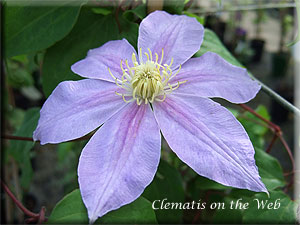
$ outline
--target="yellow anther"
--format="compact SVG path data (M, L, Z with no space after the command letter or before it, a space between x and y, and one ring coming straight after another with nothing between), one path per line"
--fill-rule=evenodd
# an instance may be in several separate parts
M123 61L121 59L120 65L122 72L125 73L126 71L123 67Z
M164 49L162 47L162 52L160 62L159 64L161 65L163 60L164 54Z
M153 61L152 53L149 47L148 49L150 57L150 60Z
M135 53L132 53L132 62L135 64L137 62Z
M114 80L118 79L112 74L112 73L109 67L108 69L109 73Z
M172 56L171 61L169 67L170 69L173 63L174 59Z
M125 63L131 76L133 77L134 75L130 67L129 66L128 61L126 58Z
M180 72L181 68L181 65L180 65L178 70L176 72L171 78L170 76L170 80L175 77L176 77L176 75Z
M166 93L164 93L164 95L163 99L156 98L155 100L161 102L163 102L166 98Z
M125 98L124 94L123 93L122 97L124 101L124 102L128 103L132 101L127 101Z
M148 62L150 58L149 57L149 56L147 52L143 53L146 55L147 59Z
M117 77L115 80L116 85L122 88L124 88L124 86L119 84L117 80Z
M158 64L158 55L159 54L155 53L156 59L155 63Z
M140 50L139 55L140 64L143 64L142 53L142 48L138 49Z
M174 89L172 86L173 85L168 84L168 85L171 90L172 91L176 90L179 86L180 84L178 80L177 85Z

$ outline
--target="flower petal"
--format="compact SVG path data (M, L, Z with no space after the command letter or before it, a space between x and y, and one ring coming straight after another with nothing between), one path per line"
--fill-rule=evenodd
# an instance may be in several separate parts
M267 191L259 176L257 167L254 158L254 150L247 134L241 125L231 113L225 108L209 99L194 96L174 95L170 95L163 103L154 103L154 109L155 117L162 131L162 133L172 150L177 154L179 158L199 174L213 180L225 185L257 191Z
M84 136L98 127L120 109L126 105L120 96L116 95L114 91L118 91L115 84L108 82L99 80L87 79L77 81L67 81L60 83L46 101L43 106L40 112L40 117L38 125L33 135L34 140L40 140L41 144L52 143L58 143L78 138Z
M91 223L108 212L131 202L138 198L152 180L158 167L160 156L161 137L157 123L149 105L144 105L138 106L135 102L128 105L108 121L98 130L85 147L80 157L78 171L80 189L83 200L88 210L89 219Z
M218 55L212 52L208 52L198 58L193 58L187 61L182 67L178 75L171 81L174 82L187 80L187 82L181 85L176 91L175 93L190 94L202 97L218 97L226 99L231 102L236 103L243 103L248 101L255 97L257 93L260 89L260 85L249 77L247 70L239 67L233 66Z
M171 15L165 12L161 11L155 11L147 16L140 24L138 42L138 49L142 48L143 52L147 51L149 47L153 54L156 53L159 55L159 60L161 57L162 49L164 49L164 55L162 64L166 63L170 64L172 57L174 58L173 64L171 68L175 69L181 64L182 64L191 57L198 51L203 40L204 33L204 29L202 25L194 18L189 17L184 15L179 16L177 15ZM145 54L142 59L146 60Z
M126 39L122 40L118 40L110 41L100 47L95 49L89 50L88 54L86 58L77 62L71 66L72 71L77 74L83 77L89 78L100 79L108 81L115 82L109 73L108 68L110 69L112 73L115 77L120 79L123 73L120 66L121 60L123 61L122 65L125 70L126 68L125 60L128 60L128 65L133 66L131 58L133 53L137 54L135 50Z

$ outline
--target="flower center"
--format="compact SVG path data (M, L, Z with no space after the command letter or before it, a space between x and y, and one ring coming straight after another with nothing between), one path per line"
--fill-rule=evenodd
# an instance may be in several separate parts
M131 79L131 83L133 91L133 96L144 100L147 101L153 102L156 96L160 94L164 87L163 86L162 79L160 74L159 67L156 67L155 63L151 62L152 61L148 61L144 64L143 64L136 66L134 75L132 81Z
M144 102L145 104L152 103L155 101L164 101L167 94L178 88L180 84L187 82L185 81L177 82L173 84L170 84L171 79L175 77L181 69L181 65L174 75L172 72L171 68L173 61L173 57L170 64L162 64L164 53L163 48L160 60L158 63L158 55L159 54L155 53L155 60L154 62L152 53L150 49L144 53L147 57L147 61L145 63L142 58L142 49L140 49L139 62L136 59L135 53L132 54L132 59L133 65L131 68L125 59L126 69L123 68L123 61L121 61L120 66L123 73L121 79L117 79L111 72L109 68L108 69L110 74L113 78L118 86L124 89L126 93L120 93L116 92L116 94L122 96L124 101L127 103L128 102L136 101L139 106Z

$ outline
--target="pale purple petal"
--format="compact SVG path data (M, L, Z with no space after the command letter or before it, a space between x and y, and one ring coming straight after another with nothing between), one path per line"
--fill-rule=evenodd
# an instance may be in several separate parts
M34 140L40 140L41 144L52 143L58 143L82 137L95 129L126 105L120 96L116 95L114 91L119 91L116 84L105 81L88 79L77 81L66 81L59 84L45 102L40 112L40 118L36 129L33 135Z
M199 174L208 178L216 181L224 185L256 191L268 192L260 179L254 158L254 150L247 134L241 125L231 113L225 108L209 99L194 96L174 95L167 96L167 99L163 102L154 104L154 112L162 133L172 150L176 153L179 158Z
M159 61L161 57L162 49L164 49L164 57L163 64L165 63L170 64L172 57L175 58L171 69L177 68L181 64L182 64L191 57L198 51L203 40L204 33L204 29L202 25L194 18L189 17L184 15L171 15L165 12L161 11L155 11L146 17L141 23L139 29L138 45L138 49L142 48L143 52L147 51L149 47L153 54L156 53L159 55ZM145 61L146 59L145 54L143 56Z
M85 147L80 157L78 171L80 189L83 200L88 210L90 222L94 222L97 218L102 216L108 212L130 203L139 197L144 190L151 182L156 172L160 157L161 138L159 128L149 105L144 105L138 106L135 102L128 105L109 120L98 130Z
M132 61L132 53L136 53L135 49L132 47L126 39L118 40L110 41L100 47L95 49L89 50L88 54L86 58L77 62L71 66L72 71L77 74L83 77L98 79L115 82L109 73L108 68L110 69L113 75L117 78L121 78L122 72L120 65L122 60L123 61L122 65L125 70L126 68L125 60L129 60L128 61L129 66L133 66Z
M182 67L182 68L178 74L170 83L175 83L178 81L188 81L181 85L176 91L176 93L189 94L204 97L220 97L234 103L244 103L254 98L260 89L260 85L249 77L247 70L230 64L218 55L212 52L208 52L198 58L193 58L187 61Z

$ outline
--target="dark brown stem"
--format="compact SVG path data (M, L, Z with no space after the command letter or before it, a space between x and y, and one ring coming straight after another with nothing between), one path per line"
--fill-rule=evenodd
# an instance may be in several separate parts
M274 144L278 137L276 133L274 133L273 137L266 151L267 153L271 153L270 152Z
M292 164L292 171L296 170L295 169L295 164L292 152L291 151L291 150L286 142L286 140L282 137L284 136L280 135L278 136L285 148L289 156L290 160Z
M33 138L29 137L22 137L20 136L8 135L5 134L1 136L2 139L15 140L25 141L29 141L34 142ZM77 141L86 140L90 138L90 136L86 136L76 139L68 141L69 142Z
M282 133L280 127L277 125L266 119L260 115L251 108L244 104L239 104L239 106L246 110L247 111L248 111L266 123L271 127L273 131L279 134L281 134Z
M37 217L35 218L39 217L39 214L36 214L30 211L22 205L22 204L14 195L3 181L1 179L1 185L4 190L13 201L19 208L20 210L24 212L24 214L25 214L30 217Z
M1 136L2 139L17 140L25 141L29 141L33 142L34 141L33 138L29 137L23 137L11 135L5 135L5 134Z
M119 14L123 1L124 0L121 0L117 8L115 13L115 17L119 32L120 34L122 32L120 23L119 18Z
M252 118L250 118L246 116L242 115L238 115L238 118L242 118L247 120L248 121L252 122L256 124L267 128L270 129L270 126L269 125L265 123Z
M38 222L38 224L40 224L47 221L48 220L45 216L45 207L42 207L42 208L39 214L34 213L27 209L15 196L10 190L6 184L1 180L1 185L3 189L12 200L18 207L22 212L30 218L25 221L32 223L33 222Z

